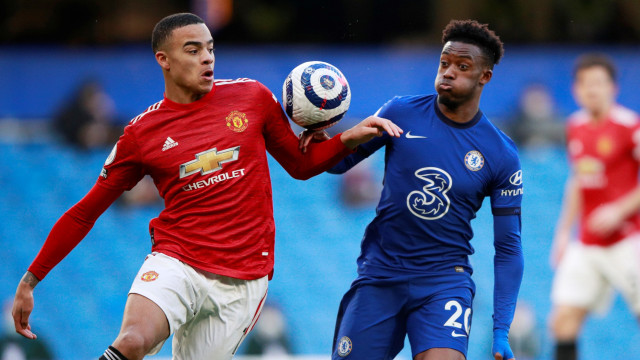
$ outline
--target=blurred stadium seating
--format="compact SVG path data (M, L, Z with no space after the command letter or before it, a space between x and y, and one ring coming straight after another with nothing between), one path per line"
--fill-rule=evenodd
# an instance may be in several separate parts
M280 304L287 318L294 349L298 354L329 355L336 311L341 297L355 276L355 263L363 230L374 213L374 208L354 209L342 204L339 197L339 177L325 174L304 182L291 179L275 161L270 160L277 231L275 276L270 285L270 298ZM36 309L32 318L33 331L51 344L60 360L84 360L96 357L111 343L118 331L128 288L150 247L147 231L147 222L159 212L158 208L133 208L114 205L98 221L88 236L36 289ZM110 149L77 153L44 136L18 141L0 135L0 237L4 251L0 265L0 299L12 297L16 285L58 217L85 194L95 180ZM18 118L46 118L63 96L87 72L102 78L123 114L130 118L161 97L161 77L149 51L135 48L112 53L96 52L71 54L52 49L46 67L28 54L37 50L24 48L19 58L7 49L0 49L0 77L12 85L0 87L0 116ZM245 49L228 49L219 45L216 78L251 77L260 80L279 96L281 83L288 71L300 62L313 59L329 61L344 70L353 89L353 106L349 113L353 119L374 112L388 97L399 94L431 92L438 54L432 50L356 49L349 53L340 48L317 49L268 48L261 52ZM548 265L548 253L567 170L563 149L521 150L525 184L523 211L523 238L526 266L520 298L533 306L542 337L542 359L550 358L551 345L545 325L550 307L548 297L552 273ZM508 48L504 63L499 65L482 101L484 112L500 120L515 108L518 90L534 77L550 86L564 114L574 109L569 90L571 61L583 48ZM485 207L473 223L476 235L472 243L478 252L472 258L477 286L469 359L487 358L490 349L493 282L491 215ZM619 298L608 317L590 319L584 329L583 360L640 355L640 334L636 323ZM613 54L621 68L621 102L640 111L639 101L631 91L640 80L640 69L631 65L638 54L636 49L605 49ZM382 155L378 153L370 160L379 177L382 170ZM158 356L171 356L168 344ZM78 68L62 66L72 61ZM401 355L410 358L406 348Z

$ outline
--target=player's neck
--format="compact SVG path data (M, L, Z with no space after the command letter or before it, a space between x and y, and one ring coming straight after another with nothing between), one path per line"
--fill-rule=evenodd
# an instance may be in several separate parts
M586 110L590 113L591 122L597 124L601 123L605 120L607 119L609 113L612 106L612 104L598 109L592 109Z
M460 104L457 106L447 105L442 103L438 101L437 105L443 114L452 121L458 123L463 124L468 122L472 120L479 111L479 101L471 101Z
M199 93L180 87L176 85L165 84L165 94L166 98L176 103L183 104L188 104L196 101L202 98L207 93Z

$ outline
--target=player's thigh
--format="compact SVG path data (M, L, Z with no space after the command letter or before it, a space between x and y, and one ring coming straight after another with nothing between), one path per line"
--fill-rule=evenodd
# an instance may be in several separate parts
M556 271L553 282L551 294L551 298L554 306L569 306L583 308L592 311L603 312L608 308L612 297L612 289L594 258L594 250L598 251L582 244L574 243L569 246Z
M192 319L196 311L195 306L199 302L193 276L195 272L192 268L178 260L160 253L154 253L147 256L132 285L129 298L136 305L144 299L156 306L149 306L150 309L160 309L161 312L153 311L159 318L161 313L166 326L165 337L147 353L151 356L159 351L167 337L187 322ZM123 326L133 323L142 326L156 320L136 307L130 311L131 315L130 320L125 319Z
M451 349L447 348L432 348L418 354L414 357L414 360L465 360L466 358L462 353L456 350Z
M454 351L436 350L431 353L447 353L453 356L457 353L466 356L471 325L473 296L473 287L470 283L470 279L461 278L458 287L454 282L452 287L443 289L424 300L421 304L409 313L407 323L407 329L413 357L431 349L444 348Z
M202 280L208 284L209 291L206 295L206 299L199 307L194 318L177 330L173 339L173 354L175 360L190 360L194 359L211 360L227 360L232 358L245 338L253 328L258 319L267 296L268 280L267 276L254 280L241 280L218 275L208 274Z
M335 332L332 356L333 360L347 359L352 360L361 359L371 360L392 359L399 353L403 346L406 333L406 318L402 311L403 304L407 301L406 285L398 284L391 286L358 285L352 287L343 298L339 309Z
M612 246L601 254L603 255L598 259L608 281L623 295L631 310L636 316L640 316L640 237L635 236L626 239Z
M145 297L137 294L130 294L126 302L120 334L114 343L115 347L121 349L118 344L128 341L127 336L133 336L139 339L145 348L145 352L148 352L156 346L164 342L170 335L169 325L164 312L157 304Z

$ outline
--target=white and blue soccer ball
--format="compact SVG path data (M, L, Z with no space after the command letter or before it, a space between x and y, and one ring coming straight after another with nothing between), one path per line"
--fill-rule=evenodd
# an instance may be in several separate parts
M301 64L294 68L287 77L283 85L283 102L287 115L299 126L312 130L321 130L332 126L342 119L350 106L351 94L347 80L340 70L334 66L325 62L317 61L310 61Z

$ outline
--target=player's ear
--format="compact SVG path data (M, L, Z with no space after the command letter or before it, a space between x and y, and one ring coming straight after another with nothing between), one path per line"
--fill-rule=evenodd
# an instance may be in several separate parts
M491 80L493 72L491 68L487 67L485 67L482 71L481 78L480 76L479 82L481 85L485 85Z
M161 67L161 68L165 70L169 70L170 68L169 60L167 55L164 51L160 50L155 53L155 56L156 60Z

